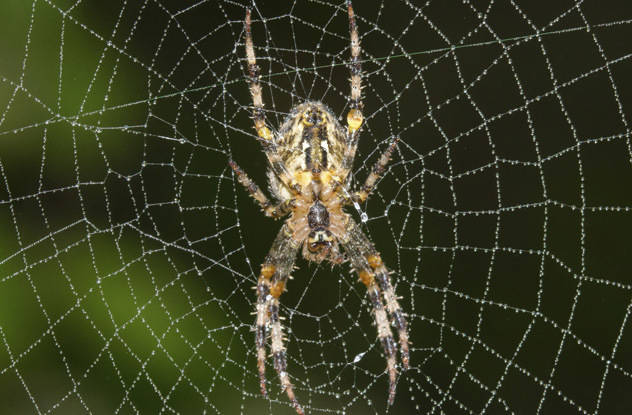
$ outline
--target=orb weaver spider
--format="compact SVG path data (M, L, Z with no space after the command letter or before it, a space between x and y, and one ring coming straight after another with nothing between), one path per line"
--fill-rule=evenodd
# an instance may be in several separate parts
M386 167L397 145L396 138L380 157L362 187L354 191L350 187L351 171L358 143L360 129L363 123L362 78L359 35L351 2L347 2L351 44L350 73L351 95L346 130L323 103L311 101L295 106L277 132L266 124L259 69L256 60L251 32L251 10L247 10L245 18L245 46L248 68L254 126L269 163L268 177L271 191L278 203L273 203L234 161L228 161L238 180L258 203L267 217L280 218L289 215L278 233L262 266L256 288L257 297L255 337L261 393L266 396L265 362L268 333L274 365L282 386L297 412L305 414L296 397L287 370L286 348L279 313L279 299L285 288L299 250L302 245L302 255L309 261L339 264L348 260L367 290L377 328L377 334L386 357L389 386L388 405L394 401L397 372L397 349L390 325L397 330L403 370L409 368L409 344L406 318L399 304L389 277L389 273L376 249L349 214L344 212L343 207L366 201Z

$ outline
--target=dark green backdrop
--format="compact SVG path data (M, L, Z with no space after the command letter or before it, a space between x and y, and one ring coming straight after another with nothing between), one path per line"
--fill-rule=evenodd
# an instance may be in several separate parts
M244 6L235 2L130 1L126 2L5 0L0 6L0 398L5 413L293 413L271 367L267 370L272 401L259 397L252 327L255 276L281 223L265 218L232 176L226 160L233 158L264 188L266 161L252 135L242 36ZM366 119L356 164L359 183L392 137L400 137L399 150L373 198L361 207L370 220L363 226L390 267L409 320L413 344L412 368L400 378L393 413L586 413L623 414L632 411L630 232L632 228L631 55L632 8L624 2L398 2L358 2L354 4L362 37ZM387 389L383 360L361 284L343 267L316 266L299 259L281 310L289 332L289 370L308 413L384 414ZM342 120L348 109L348 26L343 3L301 1L291 2L258 1L253 12L253 36L262 71L268 122L278 127L291 107L308 99L323 100Z

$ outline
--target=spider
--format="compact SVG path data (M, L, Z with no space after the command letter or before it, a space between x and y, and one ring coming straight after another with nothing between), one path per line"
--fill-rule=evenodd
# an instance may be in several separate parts
M245 19L245 47L249 76L249 87L253 103L252 114L255 129L269 163L268 178L271 190L277 203L273 203L234 161L230 160L229 164L238 180L258 203L267 217L280 218L289 215L278 233L266 258L262 265L256 288L257 293L255 338L261 393L267 395L265 374L266 344L269 333L273 362L282 387L298 413L305 414L296 397L287 370L286 348L279 313L279 300L294 267L294 262L301 245L303 256L309 261L339 264L348 260L367 289L379 338L385 355L389 380L388 405L394 401L397 370L397 350L390 325L397 329L403 369L409 369L409 345L406 319L391 285L389 273L376 249L343 207L366 201L396 148L396 138L380 157L362 187L354 192L350 187L350 174L357 147L360 129L363 123L361 85L360 43L352 5L348 0L347 5L351 40L350 81L351 86L350 107L346 120L347 126L343 128L331 111L321 102L307 101L294 107L278 131L274 132L266 124L259 70L256 60L251 32L251 11L247 9Z

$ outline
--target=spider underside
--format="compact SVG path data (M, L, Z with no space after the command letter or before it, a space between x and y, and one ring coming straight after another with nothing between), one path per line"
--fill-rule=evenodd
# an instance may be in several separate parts
M395 149L397 139L384 151L361 188L355 191L349 189L349 179L362 123L360 44L353 10L349 1L348 9L351 44L351 80L350 110L347 116L347 127L343 128L331 111L322 103L309 101L294 107L278 132L274 132L266 125L260 80L251 33L251 15L248 9L245 18L245 45L253 104L252 116L257 134L269 162L268 178L271 190L278 203L272 203L256 184L233 161L229 162L239 181L257 202L267 216L279 218L289 215L276 237L262 266L256 289L257 295L255 336L261 392L266 395L265 365L268 334L275 369L282 385L297 412L305 414L296 397L288 374L283 332L279 316L279 299L284 290L300 248L306 260L317 262L328 261L336 265L348 260L367 289L377 329L377 334L385 353L390 384L388 405L394 400L397 371L397 349L391 329L391 325L397 330L403 370L409 367L409 354L407 324L390 281L389 273L375 248L351 216L342 210L344 206L365 201L383 172Z

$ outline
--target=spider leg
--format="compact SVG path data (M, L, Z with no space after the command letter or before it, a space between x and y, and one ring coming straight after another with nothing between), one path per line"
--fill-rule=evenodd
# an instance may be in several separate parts
M271 333L271 349L274 362L274 367L278 374L282 386L298 414L304 415L302 408L298 402L294 393L292 385L287 371L287 362L286 349L283 340L283 333L282 326L279 319L279 299L272 294L273 297L270 303L269 311L270 315ZM285 281L278 280L275 284L282 287L285 285ZM277 293L280 295L282 290Z
M260 83L260 69L256 62L251 32L251 10L247 8L245 20L245 44L248 66L248 70L250 78L250 91L253 103L253 120L257 133L263 140L268 141L272 140L273 135L270 129L266 126L263 109L264 105L262 95L262 89Z
M234 161L229 160L229 164L236 175L239 181L246 189L252 197L256 200L263 211L264 211L265 215L277 219L289 213L294 203L294 199L289 199L274 205L262 191Z
M377 326L378 338L382 345L387 361L387 369L389 377L389 385L388 404L391 405L394 400L396 385L397 370L396 365L397 353L387 314L384 308L384 305L380 297L380 289L376 282L373 274L365 269L363 269L357 272L361 281L365 284L373 309L374 316Z
M404 370L409 369L409 353L407 323L405 316L399 304L392 285L390 281L389 273L383 263L379 254L376 253L368 257L369 264L373 269L384 298L389 313L391 317L391 322L398 331L398 338L400 346L402 363Z
M347 116L348 131L352 136L359 129L363 121L362 107L363 109L362 94L362 84L361 80L362 74L361 63L359 58L361 50L358 32L354 12L350 1L347 2L350 32L350 42L351 58L349 66L351 74L350 83L351 91L351 97L350 110Z
M245 45L247 60L250 86L249 88L253 103L252 119L259 138L272 169L279 178L292 192L297 193L297 186L292 183L290 175L284 165L281 158L278 153L273 133L266 124L264 114L264 105L260 80L260 69L257 64L254 49L251 30L251 10L247 8L245 19Z
M352 265L358 274L361 282L365 284L372 305L379 338L386 356L390 384L388 402L389 406L393 403L395 394L397 370L396 365L396 350L395 343L381 296L383 296L386 303L386 308L390 315L390 322L397 329L402 358L402 365L405 370L409 367L409 354L407 322L395 295L386 268L374 247L355 222L350 217L347 223L346 239L342 243Z
M364 184L360 190L356 191L351 195L351 199L347 201L347 203L360 202L364 202L368 197L374 188L377 181L383 174L387 165L390 160L398 142L398 138L395 138L383 153L373 167L371 172L366 179Z
M283 340L283 332L279 316L279 298L291 273L300 244L295 241L287 224L280 229L262 267L257 286L256 337L256 344L261 393L266 396L265 364L266 356L266 340L269 324L271 336L271 348L275 369L278 374L282 387L286 392L297 413L303 415L304 413L295 396L287 371L287 364L285 348Z
M347 135L348 145L344 154L342 166L345 176L351 171L358 143L358 131L363 122L363 115L362 111L363 107L362 96L362 71L360 59L359 59L361 51L359 37L354 12L350 0L347 0L350 34L350 45L351 57L349 65L349 69L351 74L350 81L351 96L350 101L350 109L347 115Z

